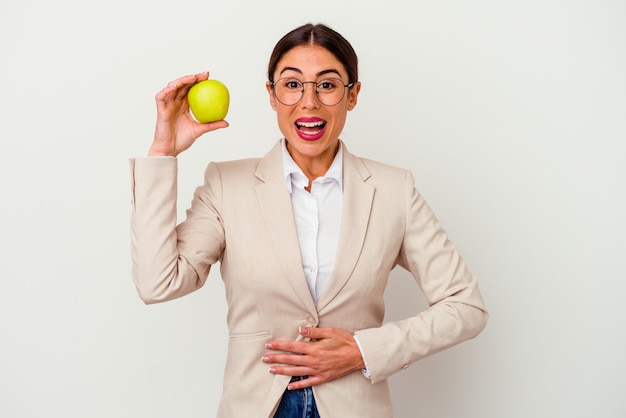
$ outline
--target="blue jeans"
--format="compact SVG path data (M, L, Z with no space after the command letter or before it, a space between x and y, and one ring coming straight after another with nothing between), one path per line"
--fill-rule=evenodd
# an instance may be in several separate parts
M312 387L295 390L285 390L278 408L273 418L320 418L318 413L313 394ZM299 377L292 377L291 382L307 378L298 376Z

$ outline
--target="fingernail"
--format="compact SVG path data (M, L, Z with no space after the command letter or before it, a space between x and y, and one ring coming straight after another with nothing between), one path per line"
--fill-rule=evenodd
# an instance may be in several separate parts
M263 356L262 359L263 362L268 363L269 363L269 358L267 356Z
M295 388L291 385L288 385L287 388L287 390L292 390Z
M272 349L272 344L270 343L266 343L265 346L265 348L270 349Z
M308 328L300 326L299 329L299 333L302 335L307 335L309 331Z
M273 368L273 367L269 369L269 372L273 374L277 373L276 372L276 368Z

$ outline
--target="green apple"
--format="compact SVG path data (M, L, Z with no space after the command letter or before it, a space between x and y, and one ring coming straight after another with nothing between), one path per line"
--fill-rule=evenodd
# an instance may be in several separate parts
M214 79L208 79L199 82L191 87L187 94L187 98L190 109L195 119L201 123L206 123L219 121L224 119L228 111L230 98L228 88L221 82Z

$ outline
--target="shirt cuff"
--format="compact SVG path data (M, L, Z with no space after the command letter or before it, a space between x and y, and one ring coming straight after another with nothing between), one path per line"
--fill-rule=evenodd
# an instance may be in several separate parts
M361 355L365 365L365 366L366 367L361 370L363 375L368 379L371 379L371 375L369 371L369 369L367 365L367 361L364 354L363 350L360 344L359 340L355 334L353 334L353 337L361 353Z

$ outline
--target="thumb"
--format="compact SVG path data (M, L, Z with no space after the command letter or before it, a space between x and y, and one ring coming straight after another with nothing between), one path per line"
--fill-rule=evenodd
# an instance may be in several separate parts
M225 128L229 126L228 122L224 120L219 121L207 123L197 123L195 129L196 134L196 138L204 134L217 129Z

